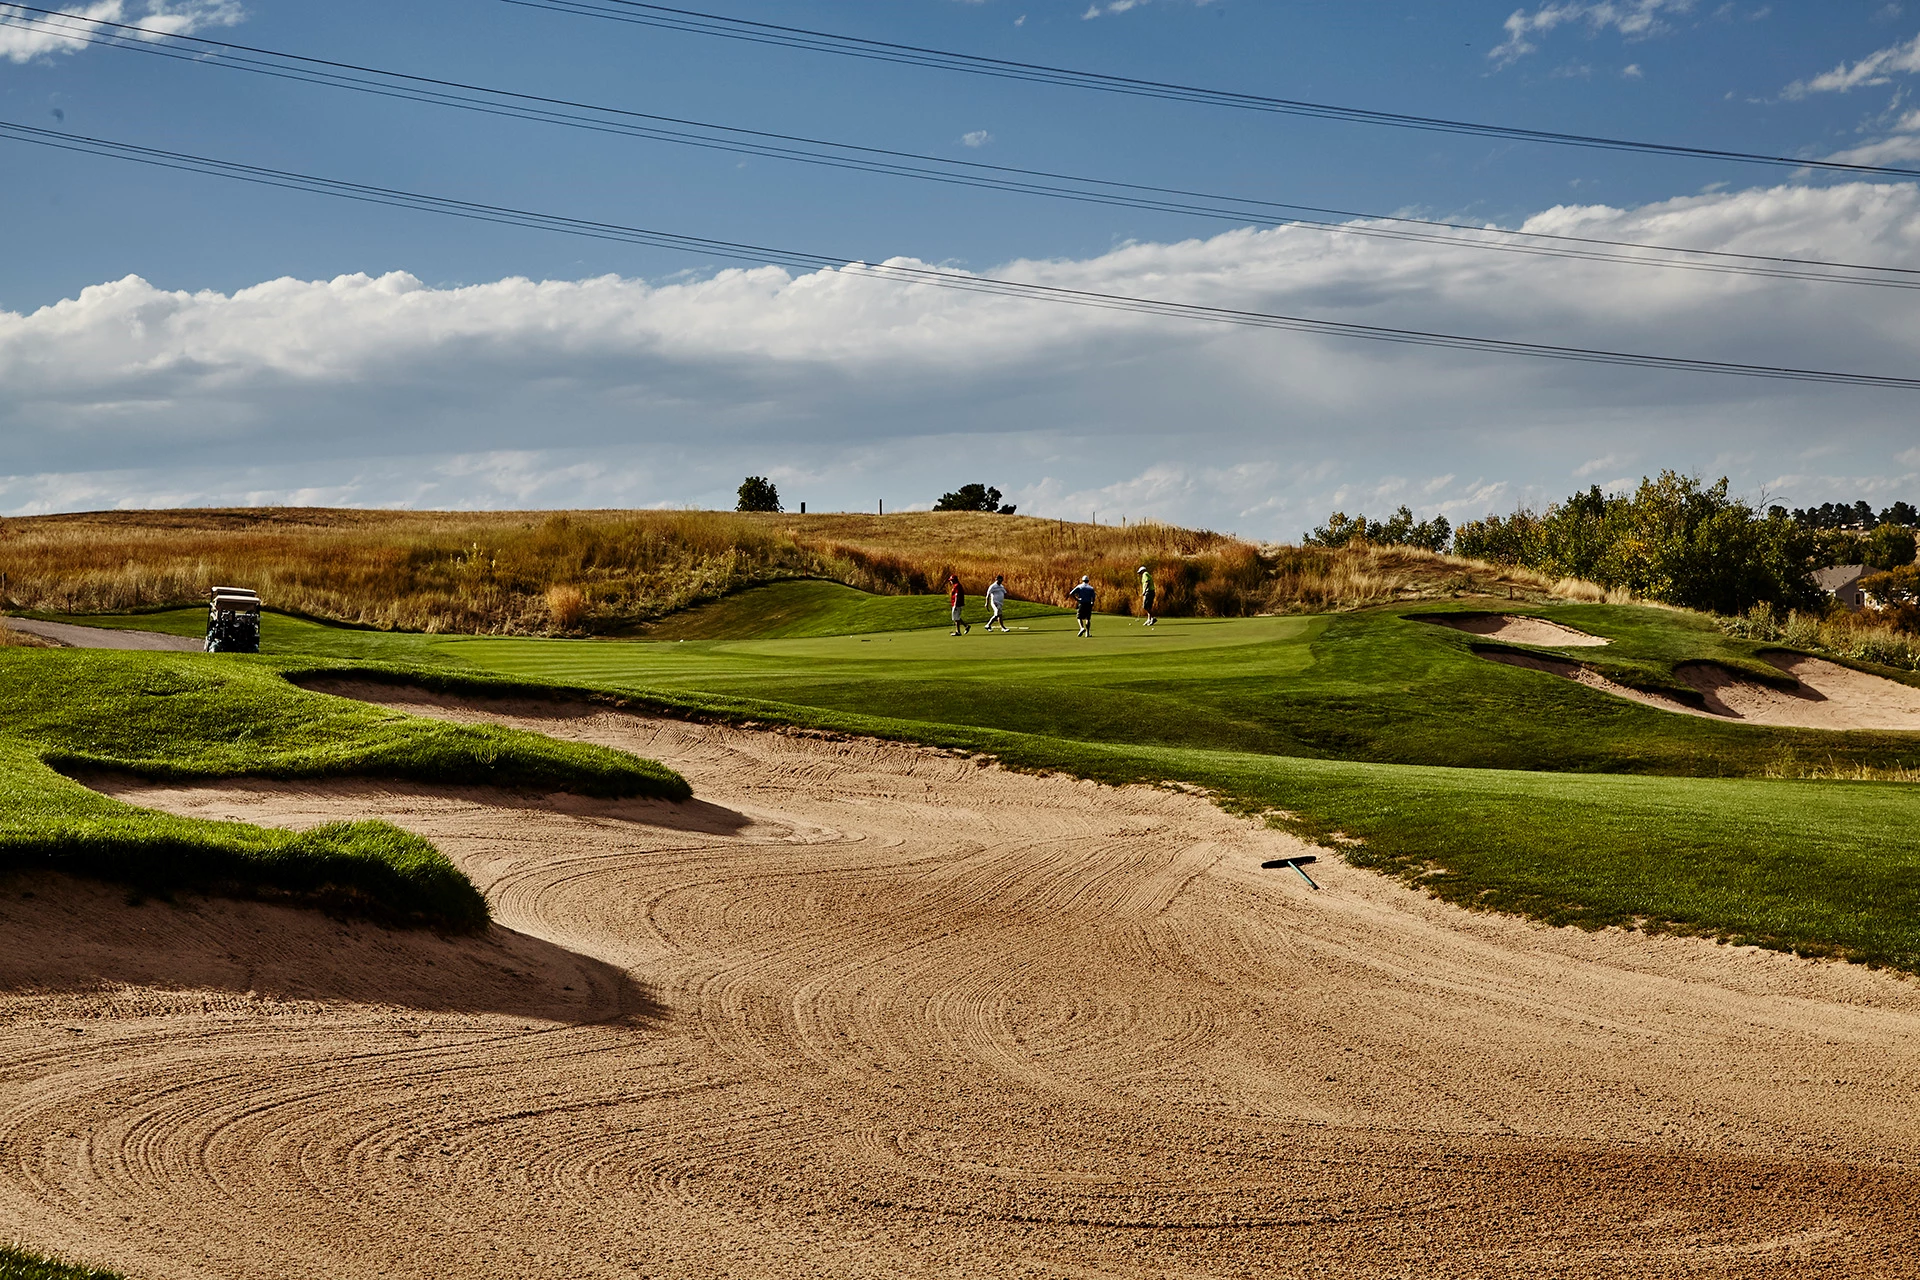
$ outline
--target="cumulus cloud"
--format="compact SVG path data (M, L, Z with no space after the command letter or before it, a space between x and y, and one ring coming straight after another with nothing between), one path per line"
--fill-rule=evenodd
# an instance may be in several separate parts
M1538 39L1563 26L1583 25L1592 33L1611 29L1629 38L1645 38L1664 30L1663 17L1691 12L1694 0L1562 0L1531 11L1515 10L1504 22L1506 38L1487 55L1502 67L1538 50Z
M974 130L962 135L961 140L962 144L969 148L977 149L988 145L994 140L993 136L988 130Z
M235 25L243 19L244 11L238 0L148 0L144 6L131 6L124 0L97 0L93 3L65 9L83 21L34 15L16 6L0 4L0 59L21 63L55 54L72 54L87 47L84 35L108 31L100 23L123 23L178 37L209 28Z
M1824 73L1789 85L1783 93L1788 99L1800 99L1816 93L1844 93L1856 88L1887 84L1896 76L1920 71L1920 35L1913 40L1878 50L1853 63L1843 63Z
M1911 395L1545 363L1200 324L885 282L860 267L800 274L768 266L663 284L617 277L433 287L407 274L271 281L231 293L167 290L130 276L29 313L0 312L0 512L143 504L305 501L452 506L725 505L743 473L768 474L814 510L917 506L968 479L993 483L1034 513L1180 519L1262 537L1295 537L1336 505L1478 516L1489 503L1555 498L1590 458L1703 468L1734 447L1798 476L1815 446L1840 450L1820 464L1872 475L1911 441ZM1887 372L1913 369L1920 346L1904 293L1514 256L1281 228L1124 246L1089 259L1009 262L993 273L1068 288L1479 335L1725 359ZM1536 214L1530 230L1920 266L1920 188L1859 184L1705 194L1630 210L1571 204Z

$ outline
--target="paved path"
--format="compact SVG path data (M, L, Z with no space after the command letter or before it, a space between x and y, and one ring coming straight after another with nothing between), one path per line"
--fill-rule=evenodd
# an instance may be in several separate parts
M204 643L201 639L148 631L100 628L14 617L7 617L4 624L19 632L35 635L67 647L130 650L204 651Z

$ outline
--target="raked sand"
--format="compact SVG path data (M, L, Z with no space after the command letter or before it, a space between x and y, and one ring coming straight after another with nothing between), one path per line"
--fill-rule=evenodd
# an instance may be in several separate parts
M1900 1276L1920 1273L1920 984L1863 969L1684 939L1558 929L1455 909L1330 857L1315 868L1324 890L1258 865L1299 846L1189 794L1027 776L904 745L703 726L555 707L413 702L425 714L488 718L632 749L683 770L701 799L685 806L338 784L111 789L168 811L288 825L382 815L432 838L489 893L499 924L483 939L396 932L271 905L198 899L129 905L125 890L42 875L0 883L0 1233L152 1278L1146 1276Z

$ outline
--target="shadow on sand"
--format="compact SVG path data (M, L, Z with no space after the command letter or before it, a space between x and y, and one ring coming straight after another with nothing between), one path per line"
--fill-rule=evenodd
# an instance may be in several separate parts
M165 900L141 897L122 886L50 872L0 873L0 1015L11 1005L18 1013L51 1003L68 1016L238 1009L260 1002L370 1005L430 1013L496 1014L566 1023L657 1020L660 1006L628 973L602 961L494 924L479 936L451 936L418 929L396 929L279 904L179 894Z

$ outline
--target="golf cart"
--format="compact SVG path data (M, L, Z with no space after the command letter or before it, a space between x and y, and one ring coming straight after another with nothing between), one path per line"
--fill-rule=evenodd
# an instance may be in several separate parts
M254 591L234 587L216 587L212 589L205 647L206 652L260 653L260 599Z

